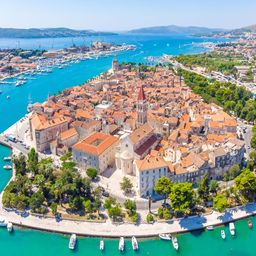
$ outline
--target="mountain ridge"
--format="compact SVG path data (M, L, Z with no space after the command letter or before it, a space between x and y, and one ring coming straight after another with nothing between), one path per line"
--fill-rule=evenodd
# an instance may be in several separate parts
M80 37L86 36L107 35L116 35L116 33L110 32L105 32L90 30L77 30L63 27L60 27L56 28L29 28L25 29L19 28L0 28L0 38L46 38L67 37Z
M169 25L165 26L157 26L147 27L135 29L128 31L128 33L136 34L161 34L186 35L206 34L218 33L226 31L225 29L219 28L212 28L196 26L182 26L172 25Z

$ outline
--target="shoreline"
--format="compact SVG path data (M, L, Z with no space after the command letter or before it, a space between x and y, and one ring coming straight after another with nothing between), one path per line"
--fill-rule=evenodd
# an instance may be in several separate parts
M40 69L46 66L50 68L55 68L62 64L72 64L73 61L83 61L93 59L103 58L111 55L115 56L115 54L126 51L130 51L136 49L136 46L131 44L126 44L124 45L114 45L113 44L112 49L104 50L91 50L87 52L74 54L70 53L69 55L61 57L61 58L56 57L52 59L51 58L47 59L47 58L41 63L37 63L37 68L34 68L16 73L5 77L0 78L0 84L5 84L12 83L7 81L9 79L15 78L21 75L32 74L37 71L40 72L44 72Z
M127 223L121 224L114 224L108 220L104 223L90 222L82 221L62 220L58 222L53 218L43 218L30 215L27 217L22 217L14 212L6 211L1 205L0 212L0 216L6 220L12 222L14 225L22 228L38 230L47 232L65 234L71 234L75 233L79 236L92 237L119 238L122 236L127 237L135 236L139 238L152 238L157 236L161 233L180 234L204 229L208 226L213 226L215 227L227 224L227 223L247 218L256 215L256 203L251 203L247 205L229 209L222 214L215 212L209 215L201 216L195 216L162 222L156 222L152 224L141 224L139 225Z

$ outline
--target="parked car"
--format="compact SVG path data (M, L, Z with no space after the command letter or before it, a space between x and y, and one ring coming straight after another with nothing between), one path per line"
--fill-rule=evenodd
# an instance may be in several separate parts
M110 196L109 193L110 192L104 191L103 190L102 195L105 197L109 197Z

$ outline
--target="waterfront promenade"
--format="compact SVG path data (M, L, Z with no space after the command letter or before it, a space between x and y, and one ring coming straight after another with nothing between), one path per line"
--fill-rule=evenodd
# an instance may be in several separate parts
M4 218L8 221L12 222L14 225L41 230L69 234L76 233L77 235L86 236L113 237L113 238L122 236L126 237L130 237L134 235L138 237L151 237L156 236L160 233L178 233L191 231L201 229L211 225L215 226L220 225L243 218L251 216L256 214L256 203L227 210L225 213L212 212L211 214L203 216L194 216L175 220L171 220L167 222L156 222L153 224L147 224L145 223L138 225L126 223L117 225L108 220L104 223L88 222L83 221L63 220L57 222L55 218L47 218L31 216L23 217L11 211L7 211L0 205L0 217Z

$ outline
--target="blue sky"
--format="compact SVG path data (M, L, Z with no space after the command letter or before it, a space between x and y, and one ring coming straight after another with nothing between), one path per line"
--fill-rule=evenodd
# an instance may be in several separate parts
M256 0L124 0L28 0L0 0L0 27L15 27L19 28L38 27L67 27L80 29L84 28L86 29L119 31L142 27L174 24L184 26L192 25L201 26L229 28L235 28L256 23Z

